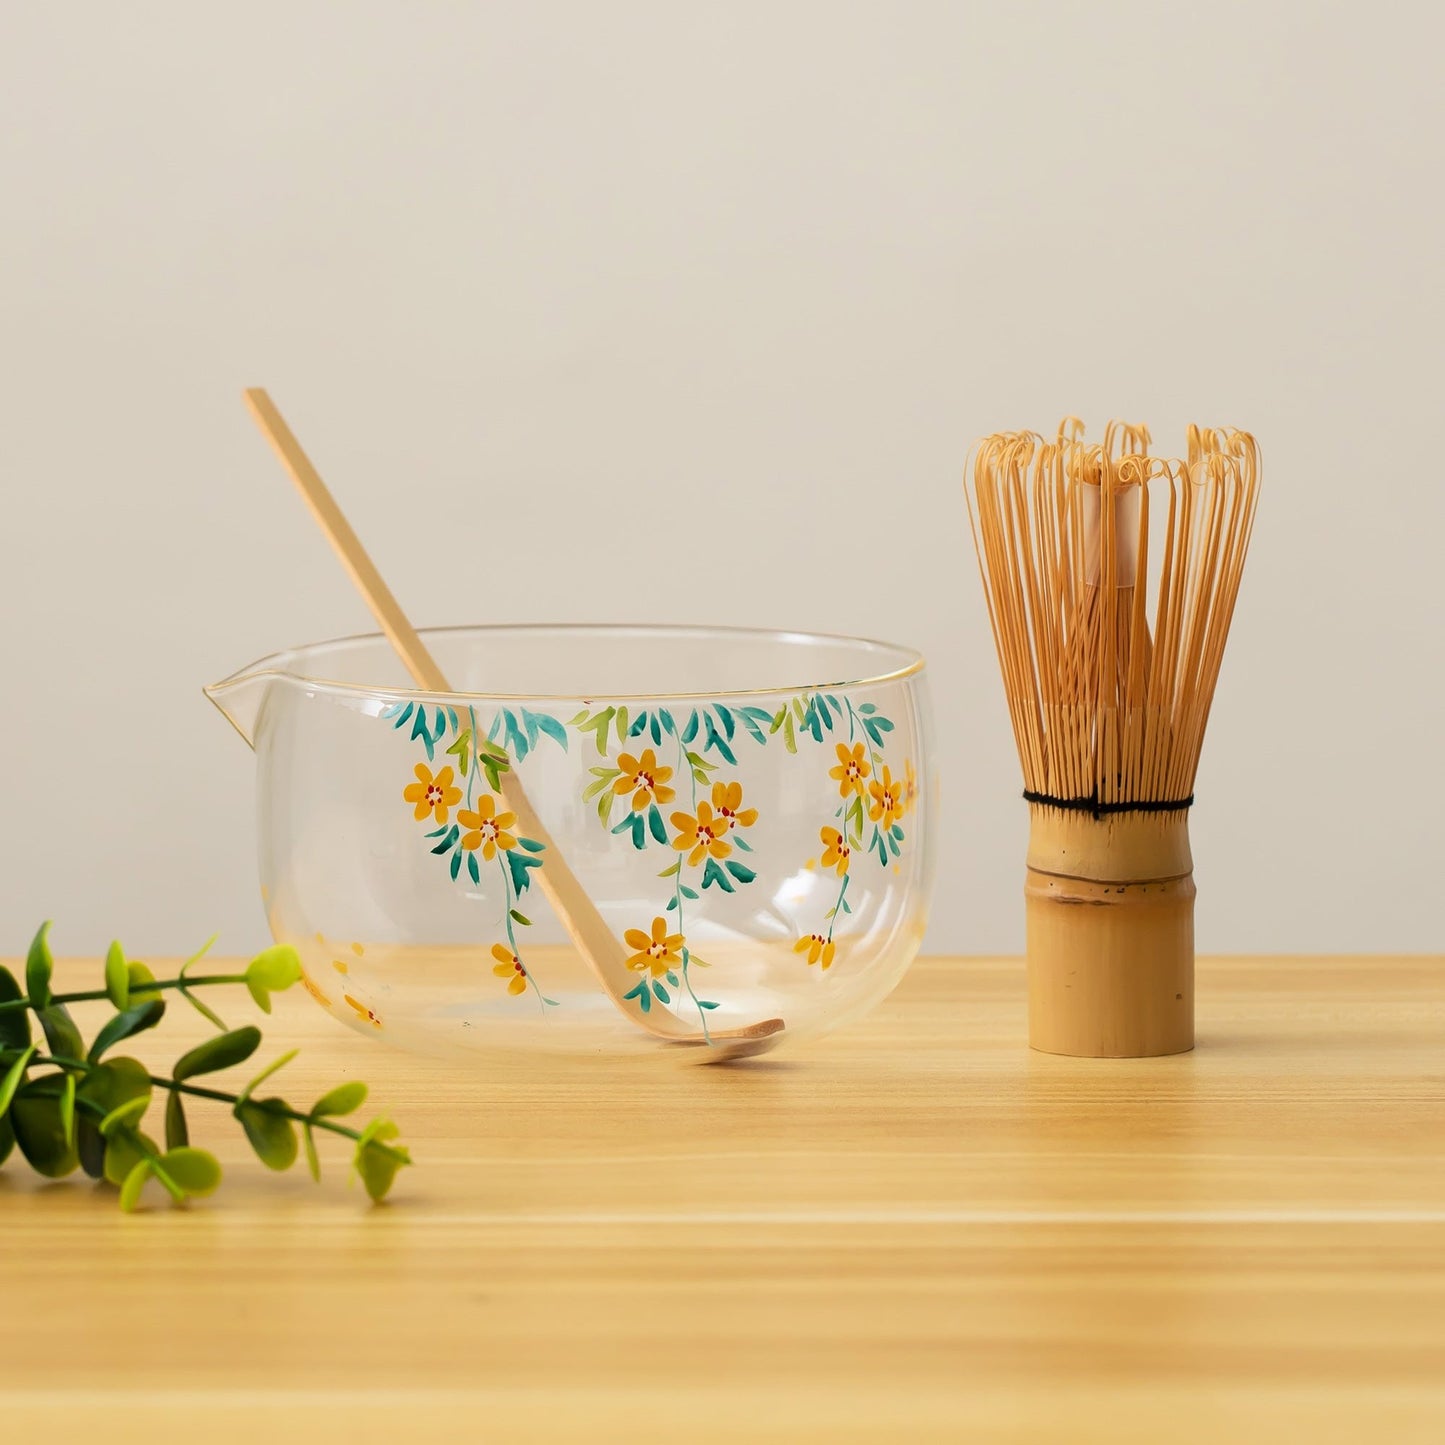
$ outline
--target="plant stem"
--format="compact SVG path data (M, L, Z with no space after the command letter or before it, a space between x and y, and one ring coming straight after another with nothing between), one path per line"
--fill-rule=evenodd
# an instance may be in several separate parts
M361 1132L351 1129L324 1116L315 1118L279 1101L262 1101L247 1098L246 1103L262 1112L319 1128L359 1141ZM147 1074L148 1080L153 1087L227 1104L233 1107L241 1101L239 1095L189 1084L174 1079ZM70 1071L89 1073L102 1065L63 1056L35 1054L31 1064L49 1064Z
M242 974L232 975L209 975L179 979L149 981L137 987L136 992L141 993L153 990L191 988L199 985L246 984L246 976ZM65 1004L106 999L110 996L105 989L52 995L51 1004ZM0 1014L33 1008L28 997L0 1002Z

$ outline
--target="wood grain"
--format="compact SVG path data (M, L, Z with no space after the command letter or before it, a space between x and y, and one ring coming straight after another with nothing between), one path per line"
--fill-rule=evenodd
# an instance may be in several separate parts
M1445 1437L1445 958L1405 959L1201 959L1197 1051L1154 1060L1075 1060L1026 1051L1023 966L1015 960L924 960L872 1020L824 1043L730 1069L675 1069L638 1059L537 1065L484 1057L464 1070L362 1043L296 994L278 1000L268 1046L304 1048L284 1078L295 1100L344 1077L364 1076L416 1155L390 1206L374 1210L344 1184L341 1153L323 1148L326 1181L268 1174L249 1159L232 1122L194 1108L191 1127L228 1165L222 1192L188 1211L121 1217L111 1193L77 1181L45 1186L13 1159L0 1174L3 1257L0 1371L7 1439L71 1428L162 1440L188 1421L208 1439L724 1440L1238 1441L1291 1439L1437 1442ZM187 1011L176 1007L141 1053L163 1064L199 1034ZM94 977L91 964L61 970L67 987Z

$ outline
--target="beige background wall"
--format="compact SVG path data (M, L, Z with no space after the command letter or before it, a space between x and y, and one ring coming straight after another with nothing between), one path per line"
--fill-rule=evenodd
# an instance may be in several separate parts
M0 4L0 953L20 950L38 918L54 915L61 949L181 950L218 928L228 948L260 943L248 756L198 686L275 646L359 630L365 618L239 406L240 387L264 382L288 411L417 619L680 619L854 630L918 643L932 659L946 803L932 947L976 951L1019 948L1023 804L958 490L965 449L981 431L1122 413L1175 442L1190 418L1253 428L1266 451L1266 499L1205 754L1195 821L1201 947L1231 950L1440 949L1445 488L1440 473L1442 27L1437 6L1305 4L321 4ZM707 556L728 556L753 582L684 601L672 579ZM626 584L614 570L640 524L656 529L656 568ZM479 495L505 508L505 537L460 519Z

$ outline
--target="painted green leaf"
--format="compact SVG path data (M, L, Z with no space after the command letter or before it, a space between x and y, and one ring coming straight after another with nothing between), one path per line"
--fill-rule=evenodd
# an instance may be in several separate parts
M647 815L649 828L656 841L664 845L668 842L666 828L660 812L655 804L649 806Z
M730 709L720 704L715 703L711 706L723 725L726 737L730 742L735 735L736 724Z
M671 911L676 910L679 906L679 898L675 895L668 899L665 906L665 911Z
M654 745L660 746L662 739L662 732L657 713L652 713L649 719L649 731Z
M0 1050L24 1049L31 1042L31 1032L28 1009L16 1009L0 1012ZM16 1003L25 997L16 978L7 967L0 966L0 1003Z
M776 734L783 725L788 715L788 708L785 703L773 717L768 730L770 735Z
M26 991L32 1007L37 1010L43 1010L48 1006L51 996L50 984L53 973L53 961L47 939L50 922L46 921L39 928L30 945L26 965Z
M559 720L548 714L532 714L524 711L524 718L529 719L529 726L535 724L536 728L554 740L564 751L568 751L568 741L566 728Z
M784 740L787 751L791 754L797 754L797 746L794 728L794 721L791 713L786 713L784 720Z
M310 1115L314 1118L346 1115L354 1112L366 1101L367 1087L362 1081L348 1081L337 1086L322 1096L312 1108Z
M243 1062L252 1056L261 1043L262 1034L255 1026L247 1025L209 1039L185 1053L174 1065L173 1076L179 1081L231 1067Z
M112 1017L97 1034L88 1055L89 1062L98 1063L107 1050L116 1043L156 1026L165 1014L165 1003L158 999L136 1004Z
M725 868L737 881L744 884L750 883L756 879L755 871L735 859L730 858L725 861Z
M289 1118L269 1111L264 1105L284 1106L282 1100L275 1098L257 1102L248 1101L238 1105L233 1112L240 1122L257 1157L269 1168L279 1172L288 1169L295 1161L298 1150L297 1134L293 1123Z
M480 884L480 877L479 866L475 851L468 851L466 855L469 875L474 884Z
M674 863L667 868L661 871L657 876L662 879L673 877L680 871L682 861L680 856Z
M665 1004L670 1002L670 994L660 980L655 980L651 983L653 992L658 999Z
M463 852L459 849L453 853L450 863L449 868L451 879L454 881L458 878L461 867Z
M617 710L616 717L616 735L619 743L624 742L628 734L629 720L628 708L624 706Z
M690 900L697 900L699 896L698 892L684 883L680 888L682 895Z
M465 729L446 751L448 756L454 756L457 760L457 764L460 775L464 778L468 776L473 754L471 729Z
M634 718L628 730L628 738L639 736L648 726L648 713L644 710Z
M674 718L670 710L664 708L659 710L662 726L669 735L675 735L677 730Z
M732 893L736 889L726 873L721 869L716 861L709 856L705 863L702 885L704 890L711 886L715 886L725 892Z
M116 1009L123 1011L128 1007L130 982L129 973L122 948L118 941L113 941L110 945L106 956L104 968L104 978L107 995Z
M588 715L588 710L584 708L568 721L567 727L575 727L584 722Z
M694 709L691 713L681 735L681 741L685 748L695 740L699 727L699 712Z
M520 847L534 854L539 854L545 851L546 844L526 837L519 837L517 841Z
M532 920L515 909L510 909L510 917L521 926L528 927L532 926Z
M530 885L529 870L541 866L541 859L524 853L519 847L506 851L503 855L506 860L514 891L519 895L527 890Z

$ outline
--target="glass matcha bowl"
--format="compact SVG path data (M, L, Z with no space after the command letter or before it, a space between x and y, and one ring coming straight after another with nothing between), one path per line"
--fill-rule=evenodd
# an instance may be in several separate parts
M823 1034L861 1016L891 991L921 947L932 871L928 709L922 657L908 649L871 641L793 632L655 626L534 625L445 628L421 634L455 693L417 691L381 634L325 642L271 655L205 690L257 754L261 893L273 937L297 947L316 1004L360 1032L410 1046L586 1053L647 1050L704 1061L755 1053Z

